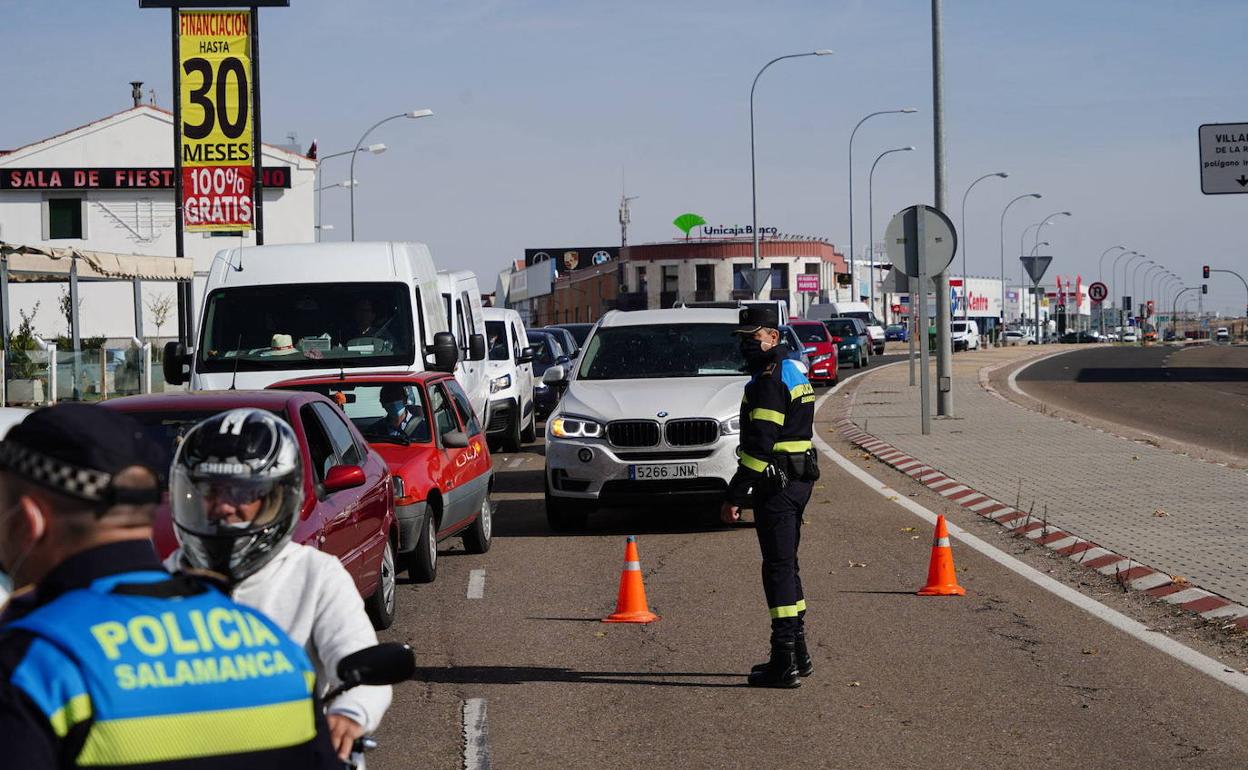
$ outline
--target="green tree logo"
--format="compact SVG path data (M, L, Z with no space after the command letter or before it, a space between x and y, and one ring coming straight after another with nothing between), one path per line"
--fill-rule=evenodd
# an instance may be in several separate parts
M701 216L691 213L686 213L677 217L673 222L674 226L685 233L687 241L689 238L690 231L695 227L706 224L706 222Z

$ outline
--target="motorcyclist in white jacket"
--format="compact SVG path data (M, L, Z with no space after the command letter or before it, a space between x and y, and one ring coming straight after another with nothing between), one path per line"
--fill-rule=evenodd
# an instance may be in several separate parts
M266 613L295 641L303 644L315 666L322 695L337 684L337 663L346 655L377 644L377 637L351 576L336 557L290 541L303 499L303 472L297 440L287 423L260 409L238 409L209 418L187 433L178 448L170 478L170 497L179 548L164 563L172 571L193 569L210 571L225 576L235 600ZM347 691L329 704L326 716L335 748L345 760L356 738L376 730L393 697L390 686L360 686Z

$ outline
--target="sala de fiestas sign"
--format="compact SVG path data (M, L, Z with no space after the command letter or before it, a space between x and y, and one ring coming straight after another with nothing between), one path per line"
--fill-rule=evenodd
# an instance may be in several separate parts
M54 168L20 168L0 169L0 189L59 190L116 189L174 189L174 172L173 167L58 167ZM288 166L263 167L263 186L288 189L291 185L291 175Z

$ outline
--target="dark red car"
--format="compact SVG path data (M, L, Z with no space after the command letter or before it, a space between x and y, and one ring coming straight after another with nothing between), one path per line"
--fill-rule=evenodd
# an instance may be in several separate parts
M338 403L347 417L388 464L394 477L400 560L417 582L431 582L436 576L439 541L460 535L467 552L481 554L490 548L492 533L492 508L490 493L493 481L492 464L486 437L465 393L452 375L437 372L386 373L355 373L288 379L268 387L316 392Z
M811 363L808 379L814 384L836 385L838 381L838 353L836 341L823 323L818 321L791 320L788 325L792 327L804 346L805 351Z
M384 459L374 451L332 401L314 393L287 391L218 391L123 397L103 402L103 406L130 414L146 427L153 439L167 445L172 452L180 438L196 424L217 413L238 408L256 408L276 414L291 424L299 441L305 474L305 500L293 541L336 555L352 576L376 628L387 628L394 619L398 533L390 472ZM162 560L177 547L169 507L162 504L154 524L153 539Z

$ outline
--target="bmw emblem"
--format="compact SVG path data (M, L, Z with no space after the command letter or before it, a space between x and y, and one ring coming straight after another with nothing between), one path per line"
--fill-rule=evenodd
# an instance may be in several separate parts
M660 418L664 418L668 416L668 412L664 411L659 411L656 416Z

